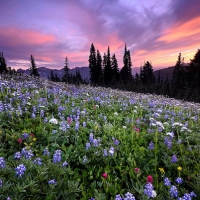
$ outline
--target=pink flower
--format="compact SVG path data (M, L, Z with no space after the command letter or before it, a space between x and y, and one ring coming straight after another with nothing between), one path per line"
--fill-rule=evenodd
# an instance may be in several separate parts
M72 120L73 119L69 118L67 120L69 125L70 123L71 125Z
M19 137L17 141L21 146L22 141L21 137L20 139Z
M32 133L29 134L31 135L29 136L34 137L34 134Z
M141 172L140 171L140 168L134 168L134 172L137 173Z
M102 176L103 178L107 178L108 176L108 174L107 173L103 173Z
M150 175L148 175L147 178L147 183L151 183L152 185L153 181L153 177Z

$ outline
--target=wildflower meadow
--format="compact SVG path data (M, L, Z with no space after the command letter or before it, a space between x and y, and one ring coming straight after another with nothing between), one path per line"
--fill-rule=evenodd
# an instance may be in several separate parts
M144 94L115 90L109 88L93 87L81 85L79 87L62 83L57 83L33 77L1 75L0 82L0 200L7 200L44 200L68 200L140 200L155 199L159 200L176 199L183 200L200 199L200 105L193 103L167 98L163 96Z

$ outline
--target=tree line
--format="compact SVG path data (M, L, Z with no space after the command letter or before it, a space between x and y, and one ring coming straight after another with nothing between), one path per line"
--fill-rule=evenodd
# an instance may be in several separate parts
M117 59L115 54L111 55L109 46L106 53L101 57L100 51L95 49L93 42L91 45L89 58L90 80L83 80L79 71L77 70L75 75L69 74L69 65L67 55L64 62L64 67L62 77L60 78L52 70L50 75L49 80L53 81L62 82L73 84L89 84L95 87L98 86L106 87L110 87L116 89L131 91L141 93L145 93L163 95L172 98L181 99L187 101L200 102L200 49L198 49L193 59L190 60L190 63L184 63L184 59L179 52L178 58L175 64L173 70L173 74L171 78L167 76L164 80L159 73L158 77L155 77L154 70L151 62L147 61L140 67L140 72L133 75L131 70L132 64L130 50L128 50L125 43L123 59L123 65L120 71ZM16 73L15 69L11 70L11 68L7 67L3 52L0 55L0 73ZM31 55L30 62L31 62L30 73L31 76L39 77L38 69L36 65L35 60L33 55Z
M92 42L90 50L89 62L90 74L90 84L93 86L99 86L108 87L131 91L141 93L147 93L152 94L163 95L172 98L195 102L200 102L200 49L198 49L193 59L190 60L190 63L184 63L184 58L182 58L181 53L179 53L177 61L174 66L173 71L173 76L171 77L161 78L160 73L157 78L155 76L153 67L151 61L146 61L140 69L140 73L136 73L134 77L131 71L132 64L130 52L125 45L123 59L123 67L119 71L118 63L115 54L110 57L110 50L108 46L107 55L105 52L103 58L101 56L99 50L96 51L94 46Z

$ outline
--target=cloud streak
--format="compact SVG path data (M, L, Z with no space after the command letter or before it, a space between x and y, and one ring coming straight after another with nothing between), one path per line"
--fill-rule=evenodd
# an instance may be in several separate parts
M110 45L111 54L115 53L120 67L123 65L122 60L124 52L124 44L126 43L131 52L133 67L140 67L144 60L150 60L155 68L161 68L168 67L176 63L180 51L188 63L200 46L200 23L200 16L199 12L200 8L200 1L196 0L171 0L163 2L159 0L126 1L118 0L112 0L108 2L101 0L96 1L90 0L72 0L66 1L62 0L58 1L54 0L34 1L27 1L21 0L17 1L12 0L1 2L0 12L3 17L0 18L0 51L4 51L9 66L19 68L20 66L25 67L28 63L32 53L35 57L38 67L45 66L53 68L63 68L65 56L68 56L70 68L85 66L88 65L89 50L92 42L96 49L100 50L102 56Z

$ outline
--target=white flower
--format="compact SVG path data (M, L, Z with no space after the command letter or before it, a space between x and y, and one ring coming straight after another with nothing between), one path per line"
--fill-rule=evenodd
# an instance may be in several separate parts
M119 114L116 112L113 114L117 116Z
M155 190L152 190L152 192L151 197L154 198L158 195L157 194Z
M174 137L174 133L173 132L169 132L165 135L167 135L173 138Z
M31 103L29 102L27 102L27 105L31 105Z
M125 126L121 127L124 129L127 129L127 127Z
M55 124L59 124L58 123L57 119L53 118L49 120L49 123Z
M164 122L163 124L169 126L169 123L168 122Z
M164 127L162 123L158 121L156 121L156 125L160 126L163 130L164 128Z
M135 113L137 113L137 110L132 111Z

